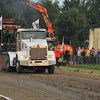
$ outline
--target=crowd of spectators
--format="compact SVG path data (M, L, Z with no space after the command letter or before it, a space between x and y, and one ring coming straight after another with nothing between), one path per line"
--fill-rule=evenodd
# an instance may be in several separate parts
M100 50L99 48L97 53L96 51L93 46L91 50L87 49L89 48L85 49L83 46L82 48L78 47L78 49L77 47L74 53L74 58L73 63L74 65L76 61L76 64L100 64Z

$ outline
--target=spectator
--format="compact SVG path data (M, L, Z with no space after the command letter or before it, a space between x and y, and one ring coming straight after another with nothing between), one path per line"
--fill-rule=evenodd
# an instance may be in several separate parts
M93 56L92 51L91 49L90 52L90 56Z
M82 58L81 59L83 64L85 64L86 63L85 58L86 53L84 48L83 46L81 52Z
M74 53L74 59L73 64L75 64L75 61L77 65L77 54L78 50L77 47Z
M92 49L92 53L94 57L96 56L96 52L93 46Z
M82 59L81 52L81 48L79 46L77 54L77 61L80 65L81 61L81 57Z
M91 61L93 55L92 52L92 50L90 50L90 64L92 63L92 59Z
M81 48L79 46L77 54L79 56L81 56Z
M86 51L87 51L84 47L84 52L86 57Z
M97 56L98 62L99 66L100 64L100 49L98 49L98 53L97 51L98 57Z
M59 69L59 62L58 61L60 57L60 48L59 47L55 47L54 50L56 58L56 65Z
M87 47L86 54L87 55L85 56L90 57L90 51Z
M66 64L70 64L69 63L70 54L68 50L65 51L64 59L66 60Z
M87 47L86 54L86 63L89 64L90 62L90 51Z
M98 57L100 57L100 49L98 49Z
M92 47L92 51L91 58L91 62L92 64L96 64L96 52L94 48L95 47Z

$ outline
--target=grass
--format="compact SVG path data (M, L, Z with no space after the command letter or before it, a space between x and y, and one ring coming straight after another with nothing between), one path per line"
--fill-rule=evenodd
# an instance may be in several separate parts
M79 72L83 72L90 73L93 71L94 74L100 74L100 65L96 65L88 64L90 65L80 64L74 64L76 65L64 66L60 66L59 69L71 71L75 71L79 69ZM56 65L55 68L57 68Z
M75 64L77 65L73 65L71 66L76 66L80 67L89 68L100 69L100 65L88 64L89 65L83 64Z

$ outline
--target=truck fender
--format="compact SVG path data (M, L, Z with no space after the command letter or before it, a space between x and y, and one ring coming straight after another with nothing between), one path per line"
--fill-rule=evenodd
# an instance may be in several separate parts
M16 53L8 53L10 60L10 66L14 66L14 59L16 59Z

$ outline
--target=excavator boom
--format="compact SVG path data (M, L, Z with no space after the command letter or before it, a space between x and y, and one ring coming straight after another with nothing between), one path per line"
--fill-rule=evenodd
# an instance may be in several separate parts
M49 35L51 35L52 38L54 38L54 34L53 30L52 25L48 19L48 17L47 10L43 7L42 6L37 4L33 2L29 3L27 2L24 4L31 6L33 8L34 8L38 10L42 13L43 18L47 26Z
M27 2L26 5L28 5L32 7L33 8L34 8L38 10L42 13L47 13L47 10L40 5L33 3L31 3L31 4Z

